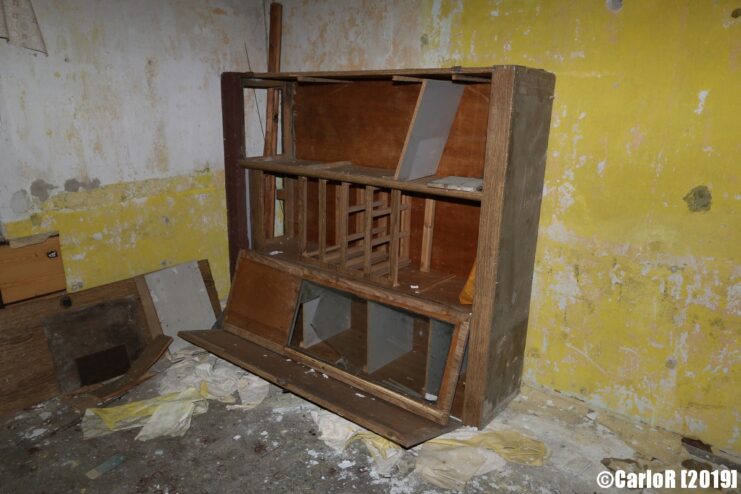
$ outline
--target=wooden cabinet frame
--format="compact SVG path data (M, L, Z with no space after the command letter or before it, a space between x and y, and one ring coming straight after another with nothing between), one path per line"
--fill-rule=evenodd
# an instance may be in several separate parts
M482 427L519 391L523 360L555 77L548 72L513 65L484 68L297 73L223 73L222 94L230 267L234 275L240 255L306 279L344 288L372 297L386 297L391 305L432 306L435 313L446 312L445 321L457 320L456 353L461 358L467 332L469 341L463 380L444 399L454 402L451 414L467 425ZM480 192L429 188L430 176L401 181L393 159L400 148L406 153L423 97L405 86L440 87L439 81L467 86L440 158L441 175L477 176L483 181ZM244 92L246 88L268 88L281 91L282 154L275 156L245 157ZM448 217L463 206L478 214L477 239L469 257L460 257L447 246L452 258L448 263L436 229L449 232L456 222ZM251 342L303 362L348 385L371 390L370 384L289 348L247 336ZM407 446L444 431L408 418L424 434L413 434L381 424L382 419L349 415L352 419ZM475 262L476 274L473 306L463 307L441 288L465 279L460 259ZM285 234L277 239L268 233L273 218L269 206L276 197L267 183L277 176L285 177L284 190L277 193L285 206ZM412 404L392 394L389 403L450 428L444 401L433 407ZM383 278L372 274L374 252L385 261ZM187 337L214 352L215 346L200 334ZM358 221L349 218L353 213L364 218L362 235L350 231ZM362 251L362 262L348 266L350 254ZM327 400L305 390L300 393L326 406ZM327 406L341 414L352 400ZM413 289L418 278L428 281L425 293ZM453 375L448 367L445 384L455 387ZM389 216L377 223L367 217L377 213ZM335 129L325 115L331 112L338 120ZM358 118L360 107L368 110L367 121ZM362 101L377 90L378 100ZM441 145L422 142L432 152ZM365 247L350 247L361 238ZM400 108L398 114L388 111L394 104ZM248 191L251 229L248 233ZM405 136L399 135L406 126L410 129ZM445 279L446 270L456 278Z

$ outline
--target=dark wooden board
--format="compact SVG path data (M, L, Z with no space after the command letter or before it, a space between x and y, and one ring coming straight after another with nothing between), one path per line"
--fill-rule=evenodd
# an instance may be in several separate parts
M484 177L485 194L481 204L481 219L471 331L471 339L463 419L466 424L484 425L518 393L522 373L534 263L555 77L551 74L522 67L503 67L495 70L492 79L492 118L487 146L487 167Z
M46 317L43 324L61 393L69 393L94 382L85 382L88 377L92 379L95 372L103 376L106 372L106 360L95 359L98 367L93 369L95 362L90 363L94 355L121 346L125 346L124 361L115 365L121 369L119 375L125 373L143 349L148 339L148 327L142 323L145 319L138 297L134 294L121 298L106 300L91 306L80 308L71 308L66 311ZM106 378L117 377L113 375Z
M238 160L245 157L245 134L244 93L241 74L232 72L224 72L221 77L222 120L223 124L224 146L225 185L227 212L227 224L230 266L230 274L234 274L239 251L248 247L248 236L247 195L245 171L238 165Z
M94 306L105 300L115 299L138 294L134 278L71 294L52 294L10 305L0 311L0 415L15 411L53 397L60 393L57 382L52 358L43 329L43 320L47 317L58 315L70 310ZM141 324L145 328L146 322L142 315ZM68 299L69 307L63 305Z
M461 426L459 422L451 419L447 425L442 426L382 400L366 396L360 398L358 389L316 372L308 372L309 368L295 361L288 361L282 356L225 331L213 330L211 331L192 331L178 333L181 337L261 377L403 446L409 448Z
M136 277L70 294L62 292L43 296L9 305L0 310L0 417L59 395L60 391L57 382L52 358L43 328L44 319L70 311L93 306L107 300L113 300L124 297L140 295ZM207 261L201 260L199 266L215 313L220 314L220 306L213 278ZM150 326L150 319L143 315L139 321L141 327L148 328L148 342L157 336L158 331ZM146 313L146 308L142 303L142 314Z

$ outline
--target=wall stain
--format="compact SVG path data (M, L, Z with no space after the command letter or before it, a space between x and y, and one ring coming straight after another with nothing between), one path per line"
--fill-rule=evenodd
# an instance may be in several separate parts
M87 190L99 188L100 186L100 180L96 178L92 180L85 180L81 181L75 178L65 180L64 186L64 190L68 192L77 192L81 189Z
M31 194L43 202L47 200L50 196L49 191L58 188L53 185L48 183L42 179L37 179L32 182L30 189Z
M691 212L700 212L709 211L711 208L712 196L707 186L703 185L699 185L690 190L683 198Z

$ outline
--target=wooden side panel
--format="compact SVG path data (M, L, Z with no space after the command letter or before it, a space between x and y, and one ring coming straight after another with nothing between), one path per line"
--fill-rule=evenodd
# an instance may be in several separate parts
M8 245L0 246L0 293L4 304L10 303L66 289L66 284L60 247L59 236L52 236L42 242L15 248Z
M464 409L464 423L483 427L519 390L523 362L538 224L543 185L553 92L555 80L552 74L520 67L495 68L492 79L492 110L487 156L488 165L484 175L485 194L483 198L471 335L471 340Z
M232 326L239 329L239 334L253 333L260 338L281 346L287 343L299 290L300 278L285 272L245 258L241 258L233 281L227 308L225 314L225 328Z
M348 160L358 165L395 170L399 160L421 85L395 84L390 81L358 81L350 84L300 84L296 86L295 101L296 116L295 125L297 158L325 162Z
M244 90L242 84L242 73L222 73L221 82L222 116L224 147L225 182L227 211L227 224L229 248L230 272L233 276L240 250L248 248L247 190L245 172L238 164L238 160L243 159L245 154Z

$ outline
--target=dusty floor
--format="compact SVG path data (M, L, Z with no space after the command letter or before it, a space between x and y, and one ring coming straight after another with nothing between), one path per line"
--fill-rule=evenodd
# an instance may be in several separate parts
M417 452L409 449L388 477L379 475L365 446L358 441L339 454L323 443L309 412L318 408L302 399L274 388L267 399L253 410L228 410L223 403L211 402L207 413L193 417L191 428L184 437L155 439L147 442L135 441L136 429L83 441L79 415L59 400L50 401L23 412L5 423L0 433L0 493L104 492L109 493L220 493L224 492L421 493L446 492L427 482L414 472ZM600 491L594 479L603 469L602 458L635 459L642 468L661 469L676 468L687 455L674 434L631 423L611 415L592 411L579 402L527 387L519 397L495 420L496 426L516 430L546 443L550 453L544 466L539 467L508 463L502 468L470 480L463 492L588 493ZM125 456L124 463L95 480L88 479L84 474L119 452ZM112 405L156 395L157 376Z

